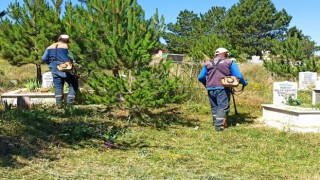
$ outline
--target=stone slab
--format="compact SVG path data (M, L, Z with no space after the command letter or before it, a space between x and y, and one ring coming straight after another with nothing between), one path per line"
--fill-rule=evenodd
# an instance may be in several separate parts
M293 99L297 99L298 90L297 86L298 86L296 82L282 81L284 82L274 82L273 85L273 104L286 104L290 96Z
M25 93L22 92L26 89L19 89L21 90L17 90L8 92L1 94L1 101L4 102L6 101L9 104L11 104L15 106L19 104L18 99L22 103L21 106L29 106L33 104L56 103L55 102L55 97L54 93L50 92L46 93L39 93L35 92Z
M315 84L316 84L317 76L317 72L312 72L306 71L308 72L299 72L299 89L302 90L310 90L310 88L314 88Z
M266 125L275 127L279 129L287 131L302 132L315 132L320 133L320 111L312 108L303 108L294 106L282 105L266 104L262 104L263 110L263 116L262 120Z
M320 104L320 89L313 89L312 92L312 103L313 105Z
M51 72L47 72L43 74L42 77L42 88L48 88L53 87L53 77Z

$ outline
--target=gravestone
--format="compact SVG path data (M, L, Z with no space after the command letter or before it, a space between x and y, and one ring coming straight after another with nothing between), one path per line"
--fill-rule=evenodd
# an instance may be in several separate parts
M315 89L320 90L320 77L318 77L315 83Z
M320 104L320 89L313 89L312 92L312 103L313 105Z
M252 56L252 58L250 62L252 63L256 63L261 64L263 63L263 60L260 60L260 56Z
M182 54L168 54L166 58L168 60L172 59L173 62L177 63L178 62L182 62L184 55Z
M317 77L317 79L315 83L315 87L316 88L312 89L312 103L313 105L320 104L320 77Z
M260 60L260 56L252 56L252 61L259 61Z
M274 82L273 87L273 104L286 104L286 103L290 96L293 99L297 99L297 95L298 91L297 86L298 86L296 82L282 81L284 82Z
M42 88L49 88L53 86L53 79L52 74L51 72L47 72L43 74L42 77Z
M310 89L314 87L317 79L317 73L315 72L311 72L307 71L309 72L299 72L299 89L302 90L306 90Z

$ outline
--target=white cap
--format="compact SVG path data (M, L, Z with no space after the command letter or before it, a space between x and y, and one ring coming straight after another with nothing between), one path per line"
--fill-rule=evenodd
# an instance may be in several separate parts
M229 51L225 48L219 48L215 51L215 55L217 55L223 53L227 53L229 56Z
M65 39L69 39L69 36L64 34L65 35L60 35L60 38Z

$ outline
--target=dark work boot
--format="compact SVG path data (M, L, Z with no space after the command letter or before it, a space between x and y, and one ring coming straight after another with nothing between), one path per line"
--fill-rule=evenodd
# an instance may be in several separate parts
M216 115L212 115L212 118L213 126L215 126L216 120Z
M224 121L224 118L216 118L215 126L215 130L218 131L223 131L224 129L224 123L223 125Z
M57 95L55 96L56 100L56 105L58 108L62 108L63 106L63 96L61 95Z
M69 106L74 104L75 102L75 95L68 95L67 98L67 105Z

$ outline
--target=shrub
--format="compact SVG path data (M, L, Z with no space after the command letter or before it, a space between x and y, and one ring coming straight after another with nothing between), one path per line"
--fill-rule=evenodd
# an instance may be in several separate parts
M302 64L293 64L292 62L276 61L277 60L264 61L264 67L268 70L274 75L278 75L278 76L291 78L296 77L299 75L299 72L311 71L312 72L318 72L320 68L318 64L316 62L316 58L311 58L310 60L306 60L302 61Z
M38 81L34 79L35 80L28 80L27 84L25 84L25 88L26 87L28 91L34 91L38 88L41 88L41 86Z

